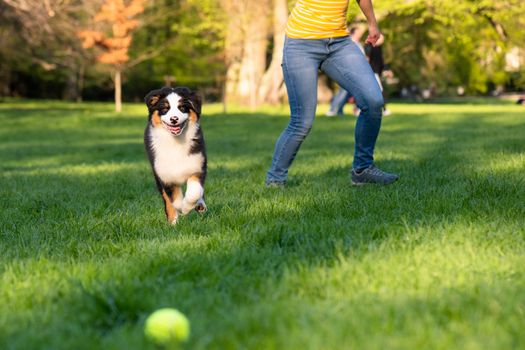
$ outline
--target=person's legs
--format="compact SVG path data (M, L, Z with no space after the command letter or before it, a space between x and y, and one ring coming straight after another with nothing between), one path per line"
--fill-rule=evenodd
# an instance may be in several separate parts
M355 151L353 164L353 168L358 171L369 167L373 164L374 158L374 150L381 124L381 120L383 103L383 99L381 91L374 74L362 51L348 38L338 38L334 39L330 47L330 55L322 64L321 69L325 72L333 79L338 82L340 86L351 93L354 97L357 105L361 112L357 120L355 132Z
M339 90L334 96L331 102L329 112L328 110L327 116L329 116L342 115L344 107L348 100L351 96L350 93L341 87L340 86Z
M318 71L320 63L326 54L326 45L325 40L317 40L295 39L286 38L283 56L283 72L288 94L291 116L289 124L279 137L276 143L271 167L267 173L266 184L270 185L274 183L284 184L287 178L288 170L298 151L303 141L308 134L312 126L317 106L317 91Z

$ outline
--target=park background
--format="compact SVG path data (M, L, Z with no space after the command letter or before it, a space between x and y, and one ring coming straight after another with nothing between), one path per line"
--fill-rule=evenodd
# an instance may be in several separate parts
M0 3L0 96L62 99L75 101L112 99L115 86L121 87L124 101L141 101L148 90L163 85L182 85L199 90L208 100L248 105L253 108L266 103L280 103L287 99L280 68L284 26L293 1L280 0L244 1L213 0L119 1L106 1L4 0ZM385 36L384 57L397 78L386 86L389 96L422 96L426 98L463 95L499 95L507 91L522 91L525 87L525 34L524 5L522 1L462 1L430 0L392 1L384 0L375 2L376 13ZM335 86L323 77L320 82L320 101L328 101ZM350 1L348 18L350 23L363 22L357 3Z
M143 335L144 320L157 308L172 307L181 310L191 322L191 337L183 349L525 349L525 107L516 103L524 88L525 1L374 1L385 42L384 54L397 79L385 83L392 115L384 118L376 152L377 166L402 175L394 186L353 188L349 183L355 116L324 118L335 85L323 76L320 80L318 114L313 129L296 157L286 189L265 189L264 177L271 160L275 140L288 122L289 112L280 69L283 26L293 2L261 0L166 0L160 1L0 0L0 349L159 349ZM209 157L206 196L209 212L202 217L192 212L175 226L167 225L141 139L148 115L142 100L147 91L166 84L191 86L205 97L202 122ZM350 1L349 21L363 23L356 3Z

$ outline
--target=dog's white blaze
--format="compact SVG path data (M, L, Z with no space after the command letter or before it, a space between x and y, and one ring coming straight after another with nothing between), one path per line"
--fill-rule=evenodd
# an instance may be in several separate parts
M182 134L178 136L174 136L170 132L163 128L150 128L150 133L153 151L155 152L155 156L154 167L157 174L162 181L166 183L172 183L181 185L185 183L190 176L200 173L202 169L203 157L201 153L193 154L189 154L191 145L191 139L194 138L199 127L198 124L190 123Z
M178 103L181 98L178 94L174 93L170 93L166 98L169 102L170 108L166 114L161 116L161 119L166 123L171 124L170 118L174 117L178 117L178 124L182 123L188 119L189 114L181 112L178 107Z

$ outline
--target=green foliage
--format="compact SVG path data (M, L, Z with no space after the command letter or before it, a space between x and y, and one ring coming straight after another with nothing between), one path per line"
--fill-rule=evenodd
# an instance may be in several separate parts
M525 10L524 2L511 0L495 3L491 1L455 1L443 0L430 2L421 0L406 2L378 2L378 12L382 18L381 25L387 37L386 50L388 60L401 81L402 86L414 84L424 89L432 85L441 93L446 93L460 85L464 86L469 93L486 93L490 85L504 85L510 81L511 72L505 71L504 57L508 49L516 46L520 47L525 37L520 27L524 26L523 14Z
M381 27L386 36L385 56L400 81L397 89L415 84L421 89L431 87L439 94L453 94L458 86L464 86L469 94L486 94L496 87L506 85L512 89L525 89L525 74L522 68L515 71L506 70L505 54L514 48L521 48L521 54L525 55L523 47L525 40L525 2L521 0L488 1L416 0L382 0L374 3ZM142 26L136 33L130 51L132 64L124 75L124 95L127 100L140 100L149 89L163 85L173 76L175 84L197 88L212 98L218 99L225 74L225 17L233 15L224 12L219 0L156 0L149 2L145 14L141 16ZM30 26L36 39L29 42L26 25L32 22L23 18L7 4L0 4L0 94L58 98L64 96L72 97L82 89L85 97L98 99L111 98L111 80L106 69L94 64L93 55L82 50L75 35L75 29L83 28L99 7L100 0L65 2L63 11L59 11L55 17L46 19L45 25L52 29L53 35ZM348 19L364 20L356 1L350 1ZM290 0L288 5L293 6L295 0ZM31 18L31 13L23 13Z
M165 0L148 7L145 16L145 24L138 32L131 51L137 56L152 49L162 48L158 55L132 69L128 78L127 91L133 95L164 84L166 77L174 77L174 84L203 89L214 87L219 79L224 75L225 66L222 59L224 44L224 27L221 12L217 2L213 0L200 1L192 0Z
M505 104L491 105L474 100L478 104L390 105L394 115L384 120L376 155L381 167L401 174L401 180L391 187L350 187L348 173L352 155L354 118L319 118L291 168L289 187L284 190L267 189L262 185L276 139L288 121L288 107L266 108L253 115L239 109L226 116L220 113L220 106L205 105L202 122L209 152L209 174L206 190L209 211L203 218L193 213L174 227L167 225L142 144L142 133L146 120L144 105L124 105L124 114L116 116L110 104L89 104L6 102L0 104L0 296L0 349L155 349L144 339L143 328L146 316L160 307L175 307L187 315L193 327L188 349L515 349L525 348L525 182L523 106ZM320 106L320 115L328 106Z

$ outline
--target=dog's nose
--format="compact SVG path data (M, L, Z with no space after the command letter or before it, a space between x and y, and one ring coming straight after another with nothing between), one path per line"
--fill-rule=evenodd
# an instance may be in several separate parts
M178 121L178 117L174 117L176 116L172 117L171 116L170 120L172 124L177 124Z

